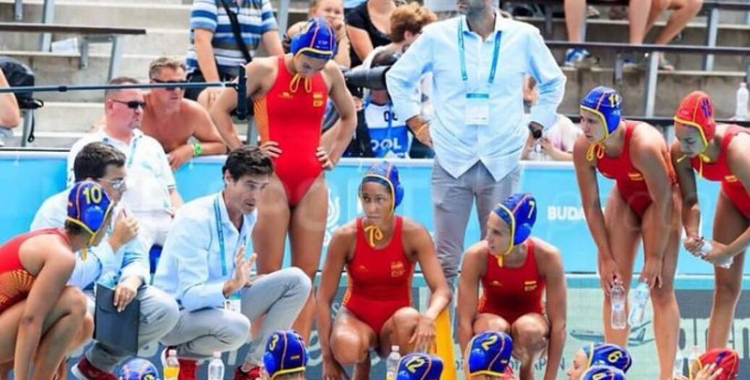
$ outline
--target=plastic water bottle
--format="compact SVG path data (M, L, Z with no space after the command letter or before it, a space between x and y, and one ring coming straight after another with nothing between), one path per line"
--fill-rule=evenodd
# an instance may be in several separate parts
M616 330L621 330L627 328L626 303L625 289L621 284L617 283L610 289L611 315L611 327Z
M163 373L164 380L177 380L179 375L180 368L179 363L177 356L177 351L173 349L170 349L167 354L166 363L164 364Z
M210 362L208 369L208 380L223 380L224 378L225 367L221 357L222 353L220 352L213 352L213 358Z
M735 119L740 120L747 120L748 114L748 102L750 95L747 88L747 84L745 82L741 82L736 94L736 106Z
M387 359L386 366L386 380L395 380L398 369L398 366L401 356L399 352L399 346L394 345L390 348L392 350Z
M643 320L646 305L649 299L650 291L648 283L644 282L639 282L634 292L631 302L631 308L629 318L629 322L631 326L636 326L641 324Z
M676 378L681 378L683 375L684 357L678 346L676 353L675 362L674 361L673 372L673 376Z
M699 359L701 352L700 348L696 345L694 345L690 348L688 358L688 368L689 378L693 378L695 374L692 373L694 368L697 368L693 366Z
M733 257L729 257L729 258L718 260L715 262L715 266L726 269L730 268L733 262ZM713 248L709 241L704 241L700 249L702 255L708 254Z

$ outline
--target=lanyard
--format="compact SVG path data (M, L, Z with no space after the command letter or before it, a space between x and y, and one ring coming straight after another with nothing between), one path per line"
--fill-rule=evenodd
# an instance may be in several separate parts
M214 209L216 221L218 241L219 245L220 253L220 257L222 268L222 276L227 276L227 271L225 257L225 247L223 226L223 222L221 216L219 202L220 193L215 199L214 204Z
M387 113L386 120L387 118L386 140L390 140L393 121L394 116L393 109L393 103L389 100L387 107ZM365 109L371 104L369 95L365 98L363 106ZM378 158L382 157L389 152L383 152L384 155Z
M129 168L132 166L133 161L137 146L139 140L138 136L134 135L131 139L129 146L129 151L127 157L126 167ZM114 146L108 137L106 135L102 141L106 144Z
M459 18L458 37L459 51L462 79L464 82L468 82L468 77L466 65L464 36L463 33L463 23L464 18ZM493 51L492 64L489 75L488 82L491 86L494 82L499 53L500 43L500 33L496 31L495 41Z

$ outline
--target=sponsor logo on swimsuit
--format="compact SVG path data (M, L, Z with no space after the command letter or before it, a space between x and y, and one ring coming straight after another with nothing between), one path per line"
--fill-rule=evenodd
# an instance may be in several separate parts
M399 277L405 274L405 269L404 265L402 261L395 261L390 264L391 277Z
M632 173L628 173L628 176L631 181L642 181L644 180L642 174L639 172L630 172Z
M537 281L533 280L534 281L524 281L524 291L526 292L530 292L536 289L537 287Z
M290 92L286 91L283 91L279 96L280 98L285 99L292 99L293 97L293 96Z
M357 268L358 271L361 272L366 273L368 272L368 268L364 265L359 265Z
M609 179L615 179L615 176L609 173L604 171L600 171L601 174L605 177Z
M494 281L491 281L491 286L495 286L499 287L502 286L502 283L496 280L492 280Z
M724 177L724 181L730 183L737 182L738 180L735 175L729 175Z

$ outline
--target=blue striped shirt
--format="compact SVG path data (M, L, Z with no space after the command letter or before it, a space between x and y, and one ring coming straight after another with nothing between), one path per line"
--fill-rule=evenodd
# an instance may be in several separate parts
M191 36L190 34L191 44L187 54L186 63L189 73L198 68L198 59L194 43L194 29L201 29L213 32L212 45L214 55L219 66L220 70L236 70L238 65L246 63L242 52L239 47L232 31L231 23L224 7L219 0L195 0L192 8L190 22ZM271 4L269 0L243 0L242 5L238 5L234 0L225 0L229 8L237 14L243 39L252 57L258 48L263 34L270 31L276 31L278 28Z

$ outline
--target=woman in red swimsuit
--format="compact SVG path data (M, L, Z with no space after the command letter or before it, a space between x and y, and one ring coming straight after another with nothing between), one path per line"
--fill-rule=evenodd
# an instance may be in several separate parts
M253 231L254 249L259 253L257 261L259 273L271 273L281 268L287 233L291 244L292 265L300 268L313 279L319 267L328 211L328 190L322 170L330 170L340 158L350 141L356 124L356 113L342 74L336 63L331 60L336 51L335 34L325 20L316 18L309 21L300 33L292 39L291 53L283 56L256 59L246 66L247 78L247 93L254 101L255 117L261 141L261 148L274 160L274 174L261 200L262 206L258 208L258 222ZM230 89L225 91L212 108L212 115L228 145L233 149L241 145L231 121L230 114L237 104L237 93ZM321 139L321 124L329 96L342 118L330 133L335 133L329 147ZM303 309L293 328L308 340L315 308L313 296Z
M750 153L750 130L734 125L715 125L713 103L707 94L696 91L684 98L674 117L676 142L672 146L672 158L682 195L682 221L686 233L685 248L692 253L700 255L706 260L715 264L715 286L713 304L708 331L707 349L726 347L736 307L741 291L745 252L750 242ZM695 171L704 179L721 182L721 190L717 200L710 251L701 253L704 242L700 230L700 216ZM726 262L731 258L733 262L728 268L721 267L722 262Z
M374 349L382 356L387 356L393 344L399 346L402 355L415 351L425 351L433 346L435 335L434 321L451 300L450 290L442 272L430 235L421 224L393 213L403 199L404 191L400 184L396 167L389 163L383 162L371 167L362 180L360 187L360 198L366 215L347 223L335 232L329 245L317 294L318 328L323 361L323 380L338 380L346 377L342 365L355 364L353 380L369 379L370 359L369 350ZM413 272L416 264L420 265L426 282L432 292L427 310L421 315L413 306L411 300ZM348 287L340 310L332 323L331 307L338 288L342 271L346 268L348 278Z
M513 356L521 362L520 380L533 380L533 364L546 350L548 360L544 379L555 379L560 366L566 334L566 285L560 252L554 247L541 239L529 237L535 221L538 207L535 198L529 194L514 194L505 199L494 208L487 220L487 238L473 245L465 252L459 279L457 311L459 344L463 353L474 335L488 331L497 331L509 334L513 339ZM542 303L542 296L546 293L546 309ZM479 283L483 291L479 298Z
M660 379L671 379L678 338L679 311L673 288L679 245L679 195L665 140L660 132L648 124L621 119L622 98L613 88L596 87L587 94L581 105L581 124L584 134L575 142L573 156L586 221L598 250L598 268L604 296L603 308L605 341L627 347L629 328L617 330L611 327L609 290L616 283L622 284L627 295L630 286L636 253L642 235L646 261L638 279L651 287L650 295L655 315L654 322L655 337L660 366ZM615 180L615 185L607 198L606 209L602 212L597 175L597 171L607 178Z
M81 331L87 308L87 298L78 288L66 286L75 264L75 252L99 244L103 236L111 217L110 212L113 205L103 188L94 182L79 182L71 190L68 203L68 215L64 229L42 229L17 236L0 247L0 363L13 362L14 378L20 380L49 380L54 376L63 377L66 370L64 360L66 352L80 344Z

